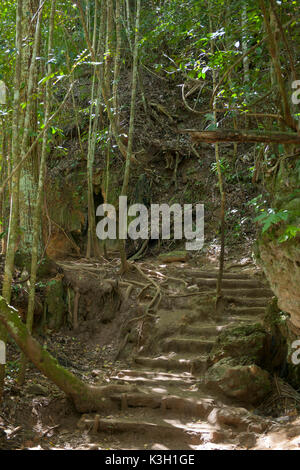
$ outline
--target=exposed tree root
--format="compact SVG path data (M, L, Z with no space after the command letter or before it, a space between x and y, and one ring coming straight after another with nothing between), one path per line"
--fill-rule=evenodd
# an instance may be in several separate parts
M135 268L140 274L143 277L152 284L156 288L156 292L153 298L150 302L146 307L145 315L147 316L151 309L155 309L156 312L162 297L161 290L160 286L152 279L144 273L140 267L136 265L134 265Z
M132 261L139 260L145 253L146 255L147 248L149 243L149 239L148 239L146 240L145 240L141 247L139 251L129 258L131 262Z

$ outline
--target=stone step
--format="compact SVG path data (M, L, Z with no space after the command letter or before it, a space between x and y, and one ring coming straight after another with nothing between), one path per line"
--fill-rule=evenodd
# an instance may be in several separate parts
M229 324L233 325L237 323L248 324L263 323L263 319L264 315L258 316L250 316L246 315L242 316L237 315L227 314L229 316L222 316L220 317L220 321L224 322L226 318Z
M180 395L161 392L161 393L150 391L145 392L137 392L122 394L113 394L111 397L112 401L117 403L120 409L124 412L127 410L142 408L152 410L158 409L162 412L173 411L177 416L180 415L191 416L204 419L207 417L214 407L215 403L214 397L208 395L208 391L205 392L205 396L201 397L201 393L197 391L188 393L186 392L184 397L181 390Z
M228 309L229 314L231 314L233 316L237 315L238 316L244 316L242 315L249 316L264 316L265 314L265 307L235 307L231 309Z
M155 357L157 358L137 356L135 359L136 364L140 365L149 369L161 369L169 371L184 371L189 372L192 374L196 373L199 374L204 373L207 369L207 358L203 357L197 358L189 358L177 357L176 355L171 357L165 356Z
M184 275L192 278L217 279L218 277L218 272L217 270L215 271L184 271ZM242 273L228 273L224 272L223 275L223 279L230 280L238 280L242 279L247 280L253 280L253 278L250 274Z
M178 337L176 338L169 338L165 340L162 345L162 350L166 352L181 352L198 353L196 352L203 353L210 352L214 343L213 340L202 339L186 338Z
M188 387L196 383L196 378L189 373L177 374L168 373L160 372L155 372L140 370L120 370L115 376L111 376L110 379L117 382L122 383L127 383L140 385L163 386L168 386L166 387L175 386Z
M176 439L172 446L172 450L181 449L189 449L191 444L198 445L202 444L206 439L210 435L215 431L214 426L207 423L186 423L179 419L171 417L167 420L158 417L142 418L144 417L131 418L119 416L111 418L99 418L98 426L99 424L98 432L116 434L120 434L128 436L132 436L132 440L141 439L145 436L149 439L153 439L157 442L165 442L169 439Z
M191 325L181 326L181 333L184 334L199 338L204 337L208 337L211 339L219 334L227 325L216 325L198 326L194 324Z
M237 306L258 307L262 307L266 308L269 302L269 298L259 298L239 297L229 297L225 296L225 300L230 304L233 304Z
M234 298L234 296L252 298L261 298L268 299L273 298L274 294L270 289L264 288L251 288L249 289L239 289L238 291L234 289L223 289L223 295Z

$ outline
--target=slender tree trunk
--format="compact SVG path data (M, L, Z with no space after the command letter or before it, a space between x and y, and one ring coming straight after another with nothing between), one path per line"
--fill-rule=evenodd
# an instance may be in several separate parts
M121 44L122 46L121 38L122 40L121 33L121 28L120 5L120 0L116 0L115 15L116 40L115 54L114 65L113 91L113 105L115 118L117 127L119 128L119 117L118 94L118 86L120 79L121 60L120 62L121 55Z
M95 154L96 142L101 104L101 92L103 76L102 67L99 74L99 69L95 66L94 71L92 89L90 115L88 147L87 170L88 190L88 233L87 252L86 254L87 258L94 257L100 257L100 251L99 242L96 235L96 226L95 215L94 198L93 175L93 169ZM98 40L97 55L100 63L101 61L102 63L104 52L102 44L103 44L105 22L105 17L101 16L100 30ZM97 0L95 2L95 15L93 39L93 50L96 50L97 30Z
M102 83L101 90L109 120L111 125L113 134L116 141L119 149L122 155L126 158L127 152L127 147L123 143L120 137L119 133L119 129L115 121L113 112L110 105L110 101L111 95L109 91L106 86L106 82L105 79ZM92 60L96 62L96 53L90 41L87 28L83 9L80 0L74 0L79 9L85 37L87 45L91 55ZM97 74L100 78L100 70L102 69L97 69Z
M249 56L245 54L248 48L247 45L247 29L246 31L247 23L247 4L245 3L242 8L242 49L243 55L245 55L243 59L244 79L244 83L248 83L250 81L249 66Z
M282 102L283 109L284 115L284 119L288 126L297 131L298 127L298 124L291 114L291 110L287 93L285 89L285 85L284 80L281 69L281 65L280 61L279 52L274 35L270 22L270 18L266 9L265 0L259 0L259 4L260 4L269 41L269 47L272 60Z
M76 124L80 149L83 156L84 152L82 141L81 132L79 122L79 116L77 108L73 89L72 88L71 95ZM66 54L65 54L67 66L68 68L68 74L70 78L70 85L75 82L74 77L74 73L72 69L70 58L70 55L67 41L66 34L67 32L65 27L64 29L64 39L66 50Z
M21 78L25 86L22 93L22 102L27 104L22 114L24 119L22 127L24 128L21 149L21 156L24 156L32 141L30 134L36 132L37 128L37 105L36 101L38 61L36 60L40 48L41 16L41 11L43 3L41 0L23 0L23 50ZM19 248L22 259L27 265L28 270L30 264L32 239L33 221L33 205L36 198L38 178L38 147L35 147L21 169L20 176L20 193L19 197L20 211L20 226L22 229Z
M2 124L2 129L1 152L0 151L1 159L1 163L0 182L0 186L7 175L8 171L8 134L7 127L8 123L6 118L3 117L1 120ZM7 193L5 190L1 196L0 194L0 219L1 223L0 228L0 238L1 254L4 255L6 251L6 229L3 224L3 220L7 220L6 212L7 214ZM4 103L0 103L1 108Z
M270 0L271 11L272 11L274 16L282 38L286 48L289 58L292 77L293 81L297 80L297 73L292 53L290 46L283 27L278 14L276 5L275 0Z
M13 276L15 250L18 236L18 223L19 207L18 203L19 199L19 170L12 176L11 188L10 211L9 227L7 247L5 262L5 266L2 290L2 294L5 300L9 303L11 299L11 288ZM22 10L23 4L22 0L18 0L17 6L16 27L16 59L14 85L13 113L12 120L12 139L11 160L13 165L16 166L19 160L19 127L20 105L21 68L22 55ZM5 372L5 366L0 364L0 403L3 395ZM6 342L6 330L0 327L0 340Z
M43 137L41 159L40 163L39 178L37 194L34 211L33 220L33 239L32 250L31 267L30 286L26 324L29 332L31 333L33 324L34 313L35 287L36 283L39 251L39 245L41 222L41 212L43 196L47 153L47 131L45 131ZM52 69L51 61L53 42L54 21L55 15L56 0L52 0L49 24L48 53L48 66L47 75L50 76ZM46 125L50 115L50 98L51 96L50 83L49 79L46 83L45 102L45 113L44 124ZM19 383L23 384L25 378L26 366L26 357L22 354L19 376Z
M115 20L116 42L114 50L114 67L113 84L112 91L113 109L115 122L118 129L120 128L119 115L118 91L118 87L120 79L121 61L121 47L122 43L121 28L121 11L120 0L116 0L115 5ZM107 142L106 157L105 182L105 202L108 202L109 196L109 184L110 162L110 157L112 137L112 130L110 124ZM110 86L108 72L106 66L106 88L110 90ZM106 242L105 240L103 246L104 250L104 254L106 258L108 257L107 250ZM107 49L108 51L109 37L109 28L107 28Z
M132 88L129 129L128 144L124 175L123 184L121 192L121 196L127 196L129 183L131 160L133 148L134 128L135 113L136 95L137 91L138 71L138 51L139 37L140 19L140 15L141 1L137 0L136 14L135 35L135 42L133 54ZM119 239L119 246L121 258L121 269L123 273L129 269L129 265L126 258L125 245L125 240Z
M219 269L217 281L216 298L216 309L217 313L221 313L223 309L223 305L222 284L224 265L225 243L225 194L224 190L222 173L220 161L220 150L219 145L217 142L215 145L215 155L217 168L219 189L220 193L221 203L220 227L221 235L221 247L219 259ZM212 5L211 4L209 9L210 13L209 19L210 29L210 33L213 34L213 24L212 20L211 9ZM215 89L217 82L217 73L215 69L213 69L213 89ZM215 125L217 125L217 114L215 110L216 108L216 98L214 98L213 103ZM211 54L214 54L215 47L213 38L211 41Z

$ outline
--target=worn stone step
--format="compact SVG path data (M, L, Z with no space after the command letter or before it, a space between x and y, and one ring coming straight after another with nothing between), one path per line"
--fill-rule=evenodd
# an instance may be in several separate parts
M204 398L199 391L187 393L183 396L178 394L160 393L149 390L149 392L137 392L124 395L125 394L116 394L112 395L111 399L118 404L119 408L124 412L133 408L144 408L152 410L159 409L163 412L171 411L178 415L182 415L191 416L204 419L207 417L214 407L215 403L215 398L207 395L207 390Z
M228 323L232 325L237 323L250 324L259 323L263 323L263 319L264 315L256 316L240 315L236 315L228 314L228 312L226 317L226 314L220 317L220 321L224 322L225 318L228 322Z
M196 378L191 375L190 373L176 374L161 372L155 372L139 370L121 370L114 376L109 378L120 383L129 383L141 385L162 386L179 386L183 387L190 386L196 383Z
M235 289L244 289L259 288L263 287L262 283L260 281L252 279L223 279L222 283L222 287L224 288ZM217 279L203 278L194 278L198 286L206 286L215 288L217 283Z
M181 333L195 337L201 338L202 337L208 337L211 339L219 334L227 325L216 325L198 326L194 324L190 324L192 325L186 325L181 327Z
M207 423L202 423L194 424L184 423L181 419L171 418L167 421L158 417L142 418L137 417L137 419L123 417L108 418L100 418L98 432L104 432L104 433L133 435L141 438L146 435L149 439L150 437L164 441L168 438L174 438L179 441L184 448L188 448L188 443L193 443L194 445L201 444L204 440L208 433L212 433L214 430L213 426Z
M263 307L265 308L269 303L269 299L267 298L262 298L256 299L258 298L240 297L226 297L225 295L225 300L227 301L229 308L233 306L258 307Z
M164 341L162 347L163 351L170 352L172 351L177 352L186 352L197 353L197 352L201 353L210 352L215 341L205 339L185 338L177 337L179 338L169 338Z
M184 371L192 373L190 374L198 373L196 374L204 373L207 368L207 360L205 357L193 358L186 358L174 356L170 357L166 356L162 356L154 358L138 356L134 359L137 364L150 369L161 369L169 371Z
M233 316L237 315L238 316L244 316L242 315L249 316L263 316L265 313L265 307L250 307L246 306L248 307L235 307L231 309L229 309L229 313Z
M269 299L274 296L274 293L269 289L261 287L261 288L239 289L240 290L232 289L223 289L223 295L234 298L234 296L252 298L260 298Z

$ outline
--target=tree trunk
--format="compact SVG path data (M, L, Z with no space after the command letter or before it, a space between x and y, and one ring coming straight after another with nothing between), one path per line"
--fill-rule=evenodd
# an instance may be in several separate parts
M95 154L96 142L100 111L101 103L100 99L103 76L102 69L98 75L96 70L100 71L95 66L92 85L91 102L90 110L89 131L88 146L87 169L88 193L88 237L86 258L95 257L100 258L100 251L99 242L96 235L96 226L94 200L93 173L93 169ZM100 63L103 59L104 51L102 46L104 33L104 17L102 14L98 40L97 55ZM95 2L95 17L93 39L93 50L96 50L97 16L97 0Z
M221 237L221 246L219 260L219 268L217 281L216 294L216 312L221 315L223 308L222 284L224 265L225 243L225 196L222 173L220 159L220 151L219 144L215 142L215 155L217 168L218 180L218 184L220 193L221 207L220 223ZM215 125L217 128L217 114L215 110L217 105L216 98L214 98L213 103L214 115L214 119ZM213 89L215 89L217 81L217 73L215 69L213 69ZM211 12L210 10L209 21L210 26L210 30L211 36L213 33L213 25ZM213 56L215 48L214 39L211 39L211 53ZM209 10L213 6L209 3Z
M22 101L26 106L22 114L23 128L23 136L21 148L21 158L25 155L32 142L33 137L29 134L37 132L37 105L36 101L37 89L37 78L38 63L37 59L40 46L41 20L41 15L43 8L43 1L37 0L23 0L22 34L23 38L23 50L21 76L22 81L25 85L22 92ZM20 225L22 229L19 247L19 253L29 269L30 262L32 241L33 219L33 203L36 199L38 179L38 170L37 147L35 147L21 169L20 176L20 192L19 196L20 214ZM39 247L41 253L42 249L40 242Z
M26 324L29 332L31 332L34 318L35 289L37 274L39 250L39 245L41 222L41 211L44 187L47 152L47 131L45 131L43 136L41 160L40 164L38 188L33 217L33 239L32 248L30 286ZM52 69L51 60L53 41L54 24L56 0L52 0L49 27L48 52L48 65L47 76L50 76ZM51 94L50 87L50 82L49 79L46 83L45 102L45 116L44 121L45 127L50 115L50 98ZM23 384L25 378L26 366L26 359L23 354L21 360L21 365L18 379L20 384Z
M18 227L19 203L19 170L12 176L11 189L10 212L8 237L2 292L3 297L9 302L11 298L11 288L13 276L14 260L18 234L17 231ZM19 161L19 135L20 97L21 75L22 32L22 0L18 0L16 22L16 60L14 84L13 114L12 119L12 140L11 159L12 165L16 166ZM0 401L1 403L4 387L5 369L5 365L0 365ZM6 330L0 327L0 340L6 342Z
M291 114L291 109L289 103L289 99L285 89L285 85L284 80L281 69L281 65L280 61L279 52L274 35L274 33L270 24L270 19L267 12L265 4L265 0L259 0L259 4L260 4L269 41L269 48L275 72L276 78L280 93L281 97L284 114L284 118L287 124L293 129L297 132L298 126L297 122Z
M102 94L105 104L110 124L111 124L113 134L116 141L119 149L123 157L126 158L127 152L127 147L123 143L120 137L119 133L119 129L115 120L110 104L110 100L111 96L105 84L105 79L101 88ZM83 9L80 0L76 0L76 5L78 6L84 31L86 42L92 58L92 60L96 62L96 53L90 41L87 28ZM99 79L100 75L100 70L96 68L96 72Z
M138 70L138 51L140 19L140 13L141 1L137 0L136 14L135 35L135 42L133 56L132 86L130 117L128 144L124 176L122 188L121 192L121 196L127 196L129 182L130 172L130 167L133 147L134 129L135 109L137 88ZM124 272L128 270L129 266L126 258L125 245L125 240L119 239L119 246L122 266L121 269Z
M242 9L242 51L244 56L243 61L244 81L244 83L249 83L250 79L249 66L249 56L244 54L247 52L247 7L246 3L244 3Z

